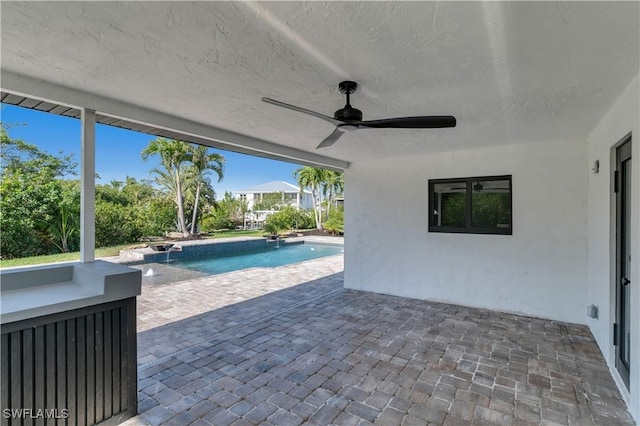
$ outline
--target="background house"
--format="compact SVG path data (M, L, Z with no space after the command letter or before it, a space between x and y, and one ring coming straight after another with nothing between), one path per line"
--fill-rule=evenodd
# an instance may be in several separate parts
M640 421L640 180L639 142L640 126L640 3L636 2L282 2L112 3L2 2L2 101L85 119L85 144L91 149L91 118L96 112L96 121L230 150L345 171L346 195L345 287L524 314L588 325L635 420ZM509 176L511 184L510 234L433 232L430 225L429 186L436 179ZM350 102L365 113L365 119L422 115L454 115L459 123L454 129L362 129L344 134L335 145L316 151L318 144L336 129L325 120L260 102L262 97L275 98L330 117L346 100L335 88L341 80L356 80L361 86ZM92 253L91 203L84 204L84 252ZM85 173L85 193L91 193L91 167Z
M264 222L268 216L277 210L276 208L267 208L259 206L268 198L272 203L274 199L279 196L281 201L277 202L281 206L291 205L299 209L308 209L313 208L311 194L308 190L301 191L299 187L284 181L274 181L265 183L246 189L233 192L237 199L246 200L248 211L245 217L244 229L262 229Z
M278 194L282 194L282 205L291 205L297 208L305 209L309 209L313 207L310 191L305 190L301 191L299 187L284 181L272 181L242 190L234 191L234 196L239 199L246 200L250 210L252 210L257 202L264 200L265 195Z

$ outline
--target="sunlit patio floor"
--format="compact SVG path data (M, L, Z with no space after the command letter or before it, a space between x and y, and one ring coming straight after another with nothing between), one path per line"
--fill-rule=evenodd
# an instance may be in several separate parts
M517 424L560 424L601 425L634 424L592 336L587 327L477 309L343 289L342 256L331 257L267 270L252 269L165 285L144 284L138 305L139 415L124 424L213 425L330 425Z

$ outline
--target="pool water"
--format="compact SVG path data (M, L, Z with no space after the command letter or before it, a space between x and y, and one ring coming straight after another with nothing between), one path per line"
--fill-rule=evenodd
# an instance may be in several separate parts
M266 250L246 252L239 255L222 256L188 260L181 260L171 261L171 266L194 270L209 274L218 274L238 270L256 267L276 267L299 262L343 253L343 246L320 245L308 244L302 244L280 245L281 248L271 247Z

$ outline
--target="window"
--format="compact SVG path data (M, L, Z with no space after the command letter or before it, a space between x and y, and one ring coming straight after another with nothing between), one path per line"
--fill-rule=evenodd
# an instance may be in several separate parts
M512 182L511 175L498 176L429 180L429 232L435 232L493 234L512 235Z

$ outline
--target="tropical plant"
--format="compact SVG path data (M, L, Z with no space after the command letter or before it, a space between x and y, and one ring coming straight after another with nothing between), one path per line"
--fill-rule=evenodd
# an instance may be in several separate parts
M186 142L175 140L170 140L163 138L158 138L151 141L148 146L144 148L141 154L142 158L146 161L150 156L159 155L163 169L155 168L151 172L157 175L156 182L166 188L166 190L173 195L177 210L177 222L179 230L185 238L191 236L187 226L185 218L183 184L183 177L185 173L185 168L184 163L190 161L192 154L190 147Z
M314 216L311 210L302 209L298 209L292 208L294 219L294 229L309 229L315 226L314 220Z
M323 196L325 197L327 205L327 218L329 218L332 206L334 202L336 197L342 195L344 190L344 176L342 172L340 172L325 170L325 179L322 184L323 188Z
M284 231L290 231L294 229L304 229L313 226L313 220L308 211L301 210L293 206L285 206L282 209L271 214L266 219L264 225L265 230L274 234L278 234Z
M80 182L76 180L60 181L59 192L60 197L52 218L49 221L40 219L35 220L43 233L44 239L53 245L62 253L67 253L74 250L79 249L80 229Z
M235 224L231 219L229 215L224 214L220 214L219 210L212 213L204 216L203 217L201 223L201 228L203 232L210 233L217 231L224 230L229 230L234 228Z
M150 142L142 152L142 158L146 160L151 155L159 155L162 167L152 169L152 173L156 174L155 182L162 186L175 202L176 206L177 227L185 238L195 234L197 225L198 215L202 210L202 201L206 199L206 204L211 205L215 204L215 192L207 175L212 170L218 177L218 182L223 179L225 159L222 155L210 152L208 147L190 144L181 141L158 138ZM191 221L189 225L185 219L190 205Z
M328 213L328 218L324 225L324 229L334 234L344 234L344 210L343 206L339 206Z
M14 139L10 137L4 124L0 122L0 148L2 163L2 175L14 173L18 172L24 175L31 175L47 176L51 179L68 175L73 175L77 174L77 164L73 159L73 155L67 155L59 157L54 156L39 150L37 146L28 143L18 139Z
M79 215L79 192L73 193L73 183L67 183L60 178L75 173L76 165L71 155L57 157L39 150L36 146L10 137L5 127L0 122L0 147L2 154L2 167L0 171L0 225L3 233L0 242L0 252L3 258L13 258L54 253L58 250L55 245L65 246L67 250L76 245L79 238L73 228L74 215ZM61 210L62 205L66 206Z
M191 145L191 174L195 189L195 195L193 205L193 210L190 234L195 234L200 197L203 186L211 189L210 193L215 200L215 194L209 180L206 175L212 170L218 177L217 181L220 182L224 177L225 158L219 154L210 152L208 147L200 145Z
M326 180L327 170L306 166L301 168L294 171L294 177L296 178L302 192L305 188L309 188L311 192L316 228L321 230L322 226L322 208L323 184Z
M121 193L124 197L127 203L132 204L142 204L157 197L157 192L154 188L151 181L145 180L137 181L134 177L127 176L121 186Z
M248 211L246 200L235 199L230 192L225 192L223 199L216 202L214 209L203 217L202 222L202 229L207 232L211 232L224 229L231 229L243 225L246 212Z
M108 202L102 202L96 203L95 211L97 219L95 225L95 238L97 247L102 247L133 242L138 241L143 234L140 218L141 209L139 207Z
M289 230L293 228L294 224L293 219L287 212L283 210L284 211L278 211L269 215L265 220L263 227L265 231L266 231L273 235L277 235L281 233L285 230Z
M151 182L146 180L138 181L134 178L128 176L124 182L113 181L105 185L96 185L96 243L97 247L135 242L143 236L158 236L175 229L176 214L173 197L168 197L153 186Z
M272 193L268 193L262 194L260 201L254 202L253 210L257 211L260 210L278 210L287 204L284 197L284 192L276 192Z
M175 217L175 209L173 201L162 197L156 197L145 200L138 214L138 218L143 236L161 236L173 229Z
M69 179L69 175L75 174L76 166L71 155L51 155L26 142L10 138L5 127L0 124L0 137L3 166L0 170L0 226L2 230L0 241L0 253L4 259L8 259L75 251L79 248L80 189L78 179ZM125 182L114 180L107 184L97 184L95 204L96 213L95 230L97 247L137 242L144 235L161 235L176 228L176 181L165 167L159 167L156 181L164 184L165 192L158 188L150 181L126 177ZM195 168L185 162L181 166L185 198L192 206L196 194L195 179L190 178L195 174ZM199 212L203 212L212 207L214 190L203 183L200 190Z

